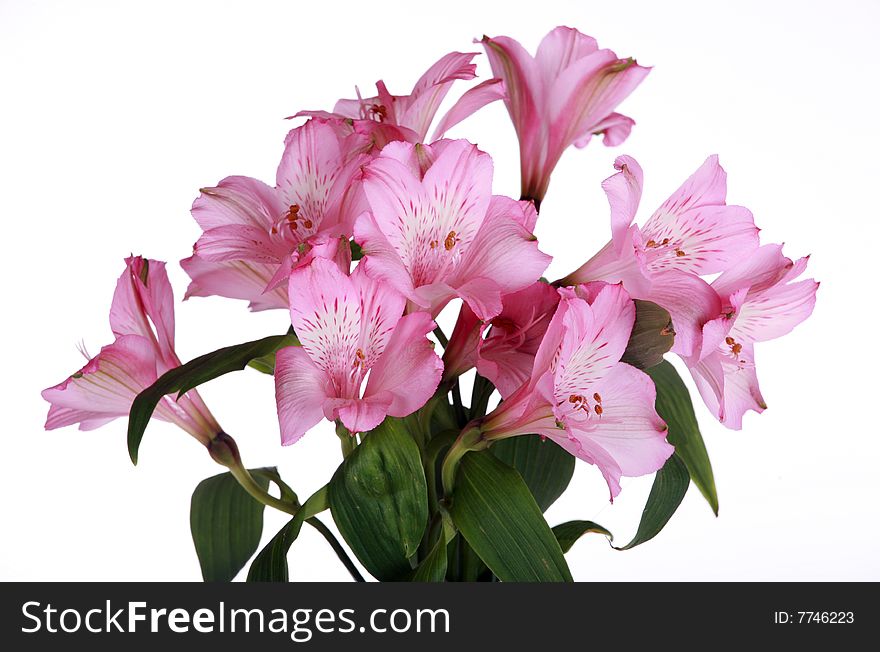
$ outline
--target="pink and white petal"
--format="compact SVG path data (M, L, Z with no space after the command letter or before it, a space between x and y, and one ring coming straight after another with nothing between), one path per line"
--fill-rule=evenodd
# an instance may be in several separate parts
M452 52L441 58L418 80L408 98L401 98L395 108L398 113L396 122L409 128L418 133L420 142L425 139L429 128L442 102L455 80L469 80L475 77L476 66L471 62L476 53L466 53Z
M569 306L564 318L564 333L555 375L554 396L557 403L562 402L563 406L556 416L562 417L571 407L568 403L569 396L588 395L618 363L626 347L635 318L634 303L620 285L609 285L601 290L591 306L581 299L562 299Z
M268 230L284 211L285 206L279 199L275 189L262 182L252 178L240 176L231 176L224 179L214 188L202 188L201 193L192 206L191 213L201 228L206 230L230 224L247 225Z
M560 285L573 285L596 281L604 281L608 283L622 283L629 293L635 297L650 292L651 280L645 267L642 249L644 241L637 225L631 225L622 239L626 242L619 252L611 240L598 252L579 268L556 283Z
M384 351L371 370L363 398L390 396L391 402L387 409L388 414L395 417L404 417L422 407L435 392L443 373L443 363L434 350L433 343L425 337L436 326L430 315L424 312L408 314L400 319Z
M195 255L180 261L181 266L190 277L191 281L184 298L196 297L219 296L250 301L250 310L256 311L288 308L288 296L286 283L271 291L265 291L268 283L272 279L274 272L273 266L261 263L241 261L230 261L218 263L206 261Z
M423 177L424 195L430 201L439 221L440 230L434 236L442 243L449 233L453 232L463 248L467 248L478 232L486 216L492 197L493 164L491 157L466 140L454 140L443 143L442 149L434 148L438 155Z
M457 80L468 80L476 78L476 65L472 63L473 58L478 54L474 52L465 53L457 52L450 52L442 57L436 62L421 76L412 89L411 96L418 96L432 91L435 87L444 85Z
M441 119L432 136L433 141L443 138L447 131L485 106L497 100L506 99L506 92L503 82L500 78L493 78L483 82L466 91Z
M53 406L46 424L47 430L83 421L92 421L99 418L110 419L127 415L134 399L141 391L151 385L158 378L156 351L151 341L139 335L123 335L112 344L103 347L100 352L81 369L61 383L42 392L42 397ZM159 411L156 416L163 419L163 414Z
M503 295L515 292L529 286L539 279L553 258L538 249L537 238L522 225L523 213L521 205L509 205L514 210L510 214L491 208L481 227L462 255L461 262L447 281L454 287L461 287L476 278L492 279ZM507 205L506 201L493 199L493 204ZM482 319L490 318L481 315Z
M449 302L457 296L461 296L460 292L444 282L436 282L427 285L423 285L415 289L412 294L406 312L408 313L424 311L429 312L432 316L436 317ZM480 281L476 281L479 288Z
M482 333L481 322L474 312L466 303L462 302L457 320L443 355L444 379L454 378L463 374L473 368L477 363L477 350Z
M643 235L658 245L647 250L648 268L653 271L668 269L677 269L699 275L706 275L720 272L750 256L759 246L758 229L749 210L740 206L700 206L673 213L657 211L642 228Z
M606 194L610 206L612 239L616 251L619 255L631 239L627 238L628 231L636 215L641 199L643 184L643 173L642 169L636 160L629 156L624 155L616 158L613 165L619 172L613 175L602 182L602 187Z
M336 399L328 402L332 407L335 418L341 420L343 424L352 434L370 431L380 425L387 415L390 402L388 397L382 396L368 399Z
M744 287L749 287L751 292L759 292L775 285L790 276L791 271L795 269L794 263L782 254L782 244L768 244L758 248L750 255L732 266L713 281L712 286L722 296L731 295ZM802 269L804 264L799 261L798 268Z
M620 481L623 474L612 454L607 451L591 439L556 429L551 432L542 433L555 442L572 455L588 463L598 467L608 485L611 502L621 492Z
M304 350L300 347L293 346L280 349L276 355L275 375L276 397L282 444L287 445L294 443L313 426L320 422L324 415L323 404L331 396L332 382L326 372L318 368Z
M156 344L158 355L164 362L166 366L173 366L180 363L174 351L174 331L175 327L173 293L167 274L164 262L133 256L125 260L126 268L118 280L111 305L110 314L111 329L116 336L131 335L139 335Z
M818 283L811 279L784 285L780 284L756 293L749 292L736 315L730 334L738 341L757 342L778 338L788 333L811 315L815 306Z
M750 344L743 344L739 363L729 356L717 351L690 368L692 374L702 397L707 406L726 427L736 430L741 429L743 416L749 409L761 413L767 407L759 388L754 361L754 350Z
M563 288L558 290L561 299L558 304L536 353L535 360L531 375L530 387L534 389L540 378L546 375L550 375L550 392L547 396L548 400L553 400L552 389L552 371L566 331L564 322L571 303L570 299L575 295L569 288Z
M725 204L727 190L726 173L719 163L717 155L711 155L659 208L657 213L674 214L682 213L695 208L706 206L720 206Z
M595 52L598 48L596 40L572 28L564 26L559 26L547 34L541 42L536 53L535 60L543 80L553 80L574 62L584 58Z
M686 358L700 352L702 344L702 333L704 325L721 314L722 304L720 297L710 285L697 276L676 270L667 270L653 276L649 292L634 294L634 298L650 301L664 308L670 313L675 334L672 351Z
M414 290L412 280L397 249L394 248L384 234L371 213L364 213L355 221L354 239L362 248L365 257L358 263L358 268L362 268L367 275L377 280L388 284L399 292L410 298L414 298Z
M597 458L596 463L607 477L615 474L618 469L621 475L632 477L644 475L659 470L675 450L666 440L667 426L655 411L655 387L649 376L631 366L621 363L612 370L594 390L601 396L602 415L593 414L590 420L571 425L571 432L588 453ZM615 461L605 469L607 458L599 453L600 449ZM609 481L609 487L613 489L614 484Z
M386 349L402 315L406 304L406 297L388 285L370 278L362 268L358 267L351 276L351 281L360 302L360 333L357 345L363 357L359 359L364 367L371 368Z
M522 351L514 348L489 345L480 348L476 364L478 373L492 382L498 390L502 397L506 399L529 380L535 359L535 354Z
M342 397L351 398L347 391L350 387L342 387L351 376L351 370L361 336L361 303L359 294L350 277L341 272L336 264L326 259L316 258L310 265L296 269L291 274L289 281L289 291L291 322L304 350L317 367L328 373L346 394Z
M258 262L278 265L291 249L281 237L272 237L269 230L249 225L224 225L204 231L194 246L194 254L209 262L220 262L238 260Z

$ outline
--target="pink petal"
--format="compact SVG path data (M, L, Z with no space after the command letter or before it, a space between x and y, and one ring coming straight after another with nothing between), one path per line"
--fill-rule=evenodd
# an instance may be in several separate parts
M284 213L285 207L276 194L275 189L255 179L241 176L233 176L223 179L215 188L203 188L200 195L195 201L192 207L192 215L204 231L218 227L232 224L253 226L268 231L276 220Z
M475 311L484 320L493 317L500 309L500 296L496 297L496 293L508 294L524 288L538 280L552 259L538 249L537 239L521 224L524 220L522 208L510 199L493 197L487 214L478 232L463 255L460 264L448 280L451 285L460 289L467 286L466 294L485 306L489 312ZM491 285L484 282L478 287L477 279L493 280ZM497 310L488 308L489 305L497 306ZM487 293L480 297L478 290Z
M365 257L359 262L358 267L363 269L370 277L387 284L406 296L414 298L414 289L410 275L396 248L391 244L371 213L363 213L355 223L354 239L361 247Z
M145 337L131 334L121 336L112 344L103 347L98 355L88 362L83 368L61 383L42 392L42 397L53 406L46 424L48 430L80 422L103 418L110 419L127 415L134 399L138 393L153 383L158 377L156 366L156 352L152 343Z
M623 155L615 158L614 167L620 171L603 181L602 187L606 194L611 210L611 223L612 239L616 252L620 254L627 243L627 234L630 226L635 218L641 198L643 183L643 172L637 161L631 157Z
M811 279L794 283L777 285L757 293L749 293L736 317L730 333L735 339L753 342L767 341L785 335L811 315L816 301L816 293L819 284Z
M379 426L386 417L389 403L385 397L373 397L369 399L335 399L328 402L328 409L332 410L333 418L341 420L343 424L352 434L370 431Z
M442 138L447 131L483 107L497 100L506 98L506 92L502 79L494 78L483 82L465 92L440 121L433 134L432 140L436 141Z
M304 350L319 369L325 372L338 383L351 377L351 371L361 337L361 301L352 279L340 271L337 265L326 259L314 259L310 265L294 270L289 278L289 291L291 322ZM341 397L352 398L356 389L347 384L339 389Z
M382 354L372 368L365 392L364 398L390 396L391 401L386 413L395 417L404 417L422 407L436 390L443 372L443 364L434 350L433 344L425 337L436 326L429 313L417 312L400 319Z
M721 312L722 307L720 298L711 286L697 276L676 270L669 270L652 275L652 284L648 292L634 294L634 298L651 301L666 309L670 314L675 332L673 351L683 356L690 356L700 351L703 327L707 322L717 317Z
M556 159L568 145L596 131L614 110L641 82L651 69L638 65L633 59L621 60L610 50L599 50L572 63L555 79L550 89L547 108L549 116L551 138L550 151L557 152Z
M523 290L503 296L503 310L491 323L491 329L486 339L479 343L476 366L480 374L492 381L505 399L528 380L534 364L535 357L559 302L559 293L551 286L542 282L537 282Z
M548 33L539 45L535 59L543 79L552 81L573 63L595 52L598 48L596 40L572 28L560 26Z
M277 265L289 254L290 248L285 240L277 236L273 237L269 230L255 226L230 224L213 228L205 231L194 246L194 254L209 262L219 262L241 260Z
M622 363L615 366L593 390L601 397L601 415L593 413L590 419L571 425L571 439L561 444L580 458L597 465L608 483L612 498L620 492L619 480L621 476L639 476L658 471L675 450L666 441L666 425L654 409L655 389L652 381L646 374L628 365ZM566 439L557 435L554 439Z
M608 115L609 116L593 127L593 132L574 142L576 147L585 147L593 135L603 135L603 144L608 147L620 146L629 136L635 123L633 119L629 117L615 112Z
M482 42L491 66L494 77L501 78L504 82L507 93L505 102L517 133L522 141L530 131L537 128L538 108L543 102L543 86L539 70L535 61L519 42L504 36L492 38L484 36Z
M657 210L641 229L649 244L646 250L649 269L656 271L673 268L701 275L717 273L746 257L758 247L758 230L755 226L751 212L742 206L725 206L726 186L726 174L719 164L717 156L710 156L698 170Z
M126 268L117 282L110 310L110 324L115 336L138 335L155 344L155 356L162 361L161 372L181 363L174 352L174 307L173 292L169 282L164 262L132 256L126 259Z
M185 299L192 297L221 296L234 299L241 299L249 301L251 310L258 311L270 309L287 308L288 302L286 284L269 292L264 292L275 271L272 265L248 261L230 261L217 263L206 261L198 256L194 255L181 261L181 266L192 280L186 292Z
M331 384L329 376L315 365L305 351L300 347L281 348L277 353L275 371L276 397L282 444L287 445L294 443L313 426L320 422L324 415L323 405L330 394Z
M444 350L443 360L444 370L444 379L454 378L467 372L477 364L477 349L481 334L481 322L467 304L463 301L454 329Z
M726 427L736 430L741 429L743 415L750 410L760 413L767 407L759 388L754 361L754 351L751 345L743 344L739 364L730 356L718 351L708 356L695 365L689 367L698 389L706 405Z
M423 75L415 85L408 99L408 105L402 115L399 115L396 122L413 130L419 135L419 140L423 141L427 135L429 127L454 80L469 80L475 77L475 65L471 62L476 53L465 53L453 52L444 56Z

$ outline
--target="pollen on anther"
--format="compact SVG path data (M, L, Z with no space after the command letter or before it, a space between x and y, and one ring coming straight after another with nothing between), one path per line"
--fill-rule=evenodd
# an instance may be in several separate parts
M454 247L458 240L456 236L457 235L455 231L450 231L446 237L444 242L444 246L447 251L451 251Z
M675 251L675 255L678 257L682 257L686 255L686 254L683 250L679 249L676 249Z
M311 229L313 227L313 223L311 220L307 219L303 222L305 228L307 229Z
M601 405L597 404L594 406L594 410L596 414L601 416L603 412L603 409Z
M595 392L593 396L594 400L598 403L601 403L602 401L600 394L596 393Z
M729 336L728 335L725 339L725 343L730 346L735 344L735 341L733 337Z

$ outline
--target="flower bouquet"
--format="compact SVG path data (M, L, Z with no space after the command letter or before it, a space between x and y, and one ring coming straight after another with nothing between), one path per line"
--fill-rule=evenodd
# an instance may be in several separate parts
M291 329L258 340L229 346L182 363L174 345L174 302L164 263L137 256L127 258L109 309L114 341L72 376L42 393L50 405L47 429L76 424L86 431L128 415L128 451L134 463L150 418L172 422L194 437L226 471L201 482L192 496L191 531L205 580L230 580L248 564L249 581L287 581L287 555L305 523L321 532L355 580L363 569L380 581L571 581L564 555L584 533L612 534L591 520L549 526L542 513L568 488L576 458L595 466L605 479L611 501L619 494L621 476L657 475L631 549L656 535L672 516L692 481L717 513L717 497L712 471L688 392L666 354L676 354L690 372L708 410L727 427L740 429L744 412L766 409L756 376L755 344L784 335L812 313L818 283L800 279L808 259L789 260L777 244L762 245L750 210L726 203L726 173L712 155L646 219L637 221L644 172L632 156L618 156L614 173L601 183L610 204L610 231L594 255L561 280L542 277L551 259L532 234L555 166L568 146L584 147L596 135L609 147L625 141L635 121L614 111L650 71L631 58L621 58L573 28L559 27L545 36L534 57L508 36L480 40L494 76L467 89L438 121L439 107L456 82L475 79L475 52L447 54L427 70L408 95L393 95L381 80L374 96L340 100L331 111L302 111L291 117L305 120L287 134L274 185L236 175L202 189L191 210L203 233L182 266L192 280L186 297L214 295L249 301L252 310L289 310ZM249 367L274 376L281 443L290 446L324 418L335 422L343 459L318 492L302 500L274 468L247 468L234 438L224 431L195 388L213 378ZM497 99L505 103L519 141L522 196L518 199L492 194L493 159L468 140L443 138L447 130ZM258 552L265 506L290 514L290 521ZM454 328L447 336L434 321L446 307L459 309ZM327 510L346 546L320 518ZM585 239L593 235L572 224L569 231ZM462 397L464 375L472 395Z

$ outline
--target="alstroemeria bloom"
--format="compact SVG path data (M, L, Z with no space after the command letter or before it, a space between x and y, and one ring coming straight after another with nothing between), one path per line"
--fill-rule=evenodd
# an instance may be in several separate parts
M559 295L557 290L545 282L539 281L526 288L502 297L502 311L488 322L482 323L467 305L463 304L457 322L444 353L444 378L460 375L471 368L476 367L479 374L493 382L503 398L507 398L529 378L537 351L558 305Z
M81 430L90 430L127 415L137 394L151 385L166 371L181 364L174 350L174 315L173 296L164 263L139 257L126 258L126 269L118 280L110 311L110 325L117 340L106 346L81 369L61 383L42 392L42 397L51 404L45 428L53 429L78 423ZM195 389L176 400L169 396L162 399L153 414L156 418L176 424L205 445L220 432L220 428Z
M461 297L483 321L500 313L502 295L520 290L535 282L550 262L550 257L539 251L533 233L536 214L531 202L518 202L504 196L493 196L491 188L493 169L491 158L464 140L443 140L428 146L400 142L391 143L365 168L363 183L370 209L356 221L355 240L362 246L365 256L361 263L368 275L393 287L408 298L412 309L423 309L435 316L452 297Z
M649 72L649 68L638 65L633 59L621 59L611 50L599 49L594 39L568 27L556 27L542 41L534 58L515 40L504 36L482 39L494 75L505 82L507 97L505 101L520 143L522 197L534 200L539 205L547 190L552 172L564 151L572 144L583 148L595 134L604 134L604 144L611 146L620 144L627 138L634 123L632 119L614 112L615 107L630 94Z
M637 162L629 156L619 156L614 167L620 171L602 183L611 207L612 240L579 269L557 283L574 284L597 280L622 284L633 298L653 301L670 312L676 333L673 351L688 357L700 348L702 325L720 313L721 305L717 294L700 276L721 272L754 252L758 246L758 231L748 208L726 204L726 174L719 164L717 156L711 156L653 214L641 228L632 224L640 202L644 175Z
M560 288L561 300L535 357L529 379L478 424L484 440L492 441L520 435L537 433L550 438L572 454L598 467L607 481L612 499L620 492L620 476L637 476L657 471L674 450L665 440L666 426L654 409L655 387L650 378L640 370L621 362L635 319L634 304L622 286L595 283L577 288Z
M277 404L283 444L291 444L322 419L340 420L351 433L368 431L379 425L386 416L403 417L422 407L436 390L442 373L442 363L426 336L436 325L428 313L418 312L403 316L406 299L392 288L367 276L359 265L350 277L329 260L317 258L307 266L294 270L289 281L291 320L302 346L282 348L277 354L275 372Z
M348 243L340 245L339 238L350 238L354 218L365 209L363 195L357 180L361 166L370 159L347 136L348 128L334 121L314 119L291 131L286 138L284 152L277 171L275 188L253 178L239 176L227 177L216 187L204 189L193 205L192 214L204 232L194 247L194 255L180 263L194 280L187 296L217 295L249 299L253 310L285 306L285 284L292 268L308 262L316 253L325 257L347 256Z
M808 259L802 258L795 262L782 255L782 245L768 245L761 247L719 276L711 285L721 298L722 307L718 316L705 325L702 348L699 354L685 359L706 404L725 426L740 430L744 413L750 409L761 413L766 407L758 385L755 364L754 344L785 335L809 316L814 308L818 283L811 279L796 281L806 268Z
M399 96L391 95L383 81L376 82L377 93L375 97L339 100L331 113L320 111L301 111L293 117L306 116L342 118L351 120L356 131L372 137L378 150L390 141L399 140L415 143L424 143L430 127L443 100L456 80L470 80L475 78L475 65L472 60L477 53L452 52L444 56L428 69L416 83L409 95ZM432 140L440 139L446 131L487 104L504 97L504 87L500 79L490 79L468 90L443 117L435 130Z

